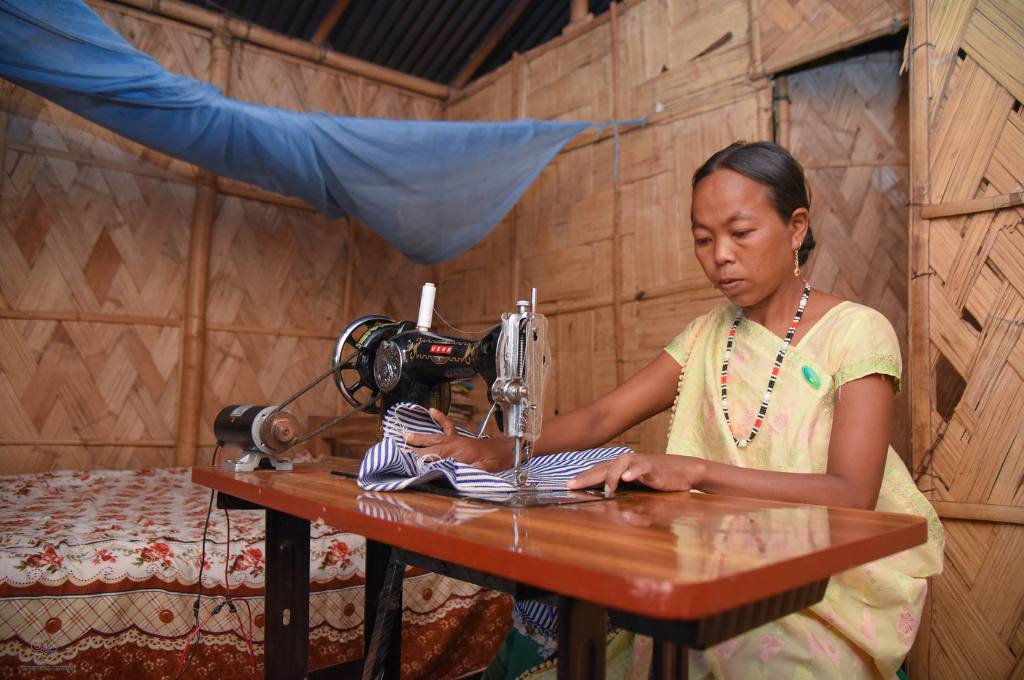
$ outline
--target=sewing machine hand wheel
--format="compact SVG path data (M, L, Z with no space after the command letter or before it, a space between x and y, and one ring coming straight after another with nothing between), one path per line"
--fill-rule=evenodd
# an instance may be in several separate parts
M369 330L380 323L394 323L393 319L379 315L367 315L354 320L339 336L332 358L332 365L338 365L346 348L354 352L338 369L334 375L336 384L344 399L352 406L356 408L364 407L368 399L380 394L375 386L366 382L359 370L359 362L362 357L358 343ZM365 413L379 413L381 408L377 405L364 408ZM362 396L357 393L364 392Z

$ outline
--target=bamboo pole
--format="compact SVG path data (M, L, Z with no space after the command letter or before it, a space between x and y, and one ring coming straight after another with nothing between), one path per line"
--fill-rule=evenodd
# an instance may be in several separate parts
M996 196L945 203L921 206L921 218L930 219L994 211L1024 205L1024 192L1015 192Z
M504 12L498 24L493 28L489 34L473 51L457 75L451 82L451 86L456 89L463 87L477 70L491 54L508 32L522 15L532 0L516 0Z
M789 94L788 80L788 76L783 76L776 79L775 84L776 120L776 142L785 149L790 149L791 139L791 102ZM804 169L809 168L805 164Z
M622 211L622 184L618 166L614 168L612 239L612 255L613 335L616 377L616 383L621 384L624 380L624 336L622 324L622 306L619 297L622 286L621 263L622 256L621 233ZM612 120L621 120L623 106L623 96L620 55L620 26L618 18L618 2L611 2L609 10L610 14L612 97ZM616 139L616 145L621 138L620 134Z
M450 93L450 88L427 80L409 75L325 49L312 43L287 37L245 21L223 15L177 0L116 0L121 4L211 30L219 28L227 31L232 37L311 62L326 64L338 70L347 72L435 99L445 99Z
M769 141L774 139L773 104L773 87L770 79L762 77L755 81L756 108L758 136L759 140Z
M750 62L749 74L752 79L761 78L764 74L760 36L760 9L759 0L749 0L749 7L750 21L749 25L750 37L751 63Z
M328 330L307 329L294 327L277 327L215 323L206 323L204 328L208 331L265 335L281 337L297 337L318 339L333 340L338 337L338 333Z
M577 30L583 27L595 17L589 11L589 4L588 0L571 0L570 9L570 21L563 30L563 35L576 34Z
M526 117L526 74L527 62L519 53L515 53L512 60L513 66L512 79L511 112L513 118L518 119ZM520 202L516 202L512 214L512 242L511 247L512 261L511 292L509 303L516 301L519 295L521 283L520 245Z
M182 327L184 321L179 318L169 318L134 315L55 310L34 310L0 309L0 319L7 319L33 321L51 321L112 324L136 326ZM257 334L287 337L299 337L319 339L335 339L337 334L329 330L310 329L294 327L273 327L217 323L205 323L205 329L211 331Z
M841 161L834 161L802 165L804 169L824 169L837 168L860 167L909 167L908 161L901 159L845 159Z
M62 438L39 438L35 439L19 438L0 438L0 446L68 446L92 448L97 447L121 447L144 448L173 448L176 444L175 440L108 439L84 439Z
M186 280L185 309L183 322L175 461L177 466L189 466L198 463L197 450L203 386L206 333L206 310L212 228L215 217L217 198L217 177L203 170L198 178L191 226ZM231 54L230 44L231 36L227 31L217 30L211 40L210 83L227 93L228 89Z
M999 505L976 503L967 503L948 501L935 501L931 503L941 519L955 519L1004 523L1024 525L1024 506Z
M674 295L685 295L690 302L705 299L718 299L720 295L707 287L694 288L692 284L681 282L674 282L647 289L618 295L616 299L611 294L573 300L549 302L544 305L543 313L548 316L577 313L613 306L617 302L623 304L645 300L653 300ZM454 325L485 325L493 322L493 318L486 317L474 318L449 319Z
M928 293L929 277L928 223L921 217L921 207L929 202L929 164L930 50L927 0L910 0L911 25L908 39L911 47L910 64L909 140L911 201L910 212L910 259L909 286L911 435L911 469L918 469L930 444L931 433L932 391L929 362L930 354ZM915 677L928 677L930 649L930 615L920 626L917 639L909 654L909 664Z
M142 325L172 327L180 327L182 323L180 318L169 318L135 315L52 310L30 310L0 309L0 318L39 321L53 321L118 324L127 325Z
M314 43L319 44L323 43L337 25L350 4L350 0L336 0L333 4L319 24L310 40Z
M8 142L7 147L18 152L54 158L135 175L193 185L196 181L198 171L193 165L189 174L142 165L86 156L65 151L17 142ZM267 191L238 180L219 178L218 183L218 192L260 202L311 211L317 210L300 199L298 199Z
M911 13L912 23L909 38L911 46L910 87L909 111L911 208L910 213L910 329L912 448L914 470L922 462L920 458L930 445L932 404L929 361L929 319L928 298L929 278L928 225L921 215L921 207L928 204L929 142L928 132L930 53L927 0L913 0Z

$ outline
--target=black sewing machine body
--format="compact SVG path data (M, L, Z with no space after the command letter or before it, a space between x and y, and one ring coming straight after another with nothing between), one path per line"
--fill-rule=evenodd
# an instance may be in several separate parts
M335 353L337 361L343 362L335 378L341 393L352 406L359 407L375 394L379 394L379 403L365 408L365 412L382 413L395 404L402 402L414 403L447 413L451 403L451 382L481 376L487 386L488 398L497 375L496 362L496 347L501 328L497 325L477 341L419 330L413 321L396 321L382 317L364 317L352 323L339 339ZM341 354L353 350L354 356L346 360Z

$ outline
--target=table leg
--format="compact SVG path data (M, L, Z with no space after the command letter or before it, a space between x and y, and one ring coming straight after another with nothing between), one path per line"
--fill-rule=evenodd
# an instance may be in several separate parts
M364 680L400 680L402 602L405 565L396 558L395 553L389 546L367 540L366 575L364 614L364 663L362 676Z
M653 642L652 659L650 675L651 680L688 680L688 650L686 646L654 639Z
M309 600L310 522L274 510L266 509L266 573L264 665L264 678L276 680L303 679L307 673L309 650Z
M603 678L605 674L605 651L607 628L607 613L605 608L568 597L558 597L558 680L589 680L595 678Z

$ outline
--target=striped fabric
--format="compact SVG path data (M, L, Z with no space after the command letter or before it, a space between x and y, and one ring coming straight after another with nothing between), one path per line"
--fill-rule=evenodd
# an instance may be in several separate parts
M409 403L394 405L385 416L382 440L369 449L364 456L357 480L362 489L377 491L398 491L437 480L446 480L457 491L471 495L484 495L506 493L515 490L513 470L489 473L451 459L435 460L424 459L405 443L405 435L417 433L438 434L442 431L424 407ZM631 450L626 447L609 447L547 455L534 458L526 463L530 485L538 489L564 489L566 482L596 464L613 459ZM476 435L458 427L460 435L471 437Z
M513 470L489 473L450 459L427 461L404 443L406 435L417 433L437 434L442 431L423 407L408 402L393 406L385 416L383 427L383 439L367 451L360 467L357 481L361 488L373 491L398 491L436 480L446 480L457 491L477 498L515 491ZM534 458L526 463L530 485L540 489L564 489L567 481L596 464L613 459L631 450L626 447L610 447L567 452ZM515 600L512 620L518 630L538 643L544 655L555 654L557 643L557 609L551 605L537 601ZM371 514L391 518L396 511L401 516L401 507L384 502L379 496ZM471 437L476 435L458 427L460 435ZM480 508L489 513L491 508Z
M558 611L556 606L539 601L514 599L512 614L513 624L518 632L531 639L538 644L542 656L549 657L555 654L557 650L558 626Z

